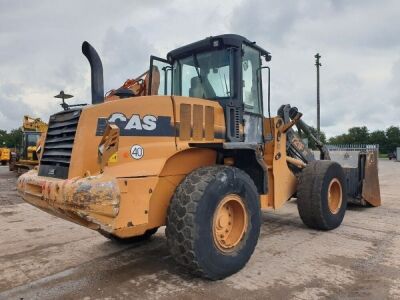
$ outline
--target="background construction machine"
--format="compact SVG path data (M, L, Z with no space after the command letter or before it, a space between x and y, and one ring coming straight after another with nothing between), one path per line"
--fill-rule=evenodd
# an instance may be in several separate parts
M18 172L16 174L21 174L32 169L39 164L38 154L40 157L40 154L38 150L38 146L41 139L45 140L44 139L47 129L47 124L39 118L33 118L29 116L24 116L22 130L22 136L21 147L16 152L12 152L9 165L9 170Z
M85 41L81 49L91 65L92 93L92 105L63 111L51 116L47 135L39 168L22 175L18 181L18 190L26 201L50 213L98 231L107 237L119 240L134 240L147 238L156 232L158 227L165 225L168 244L173 257L193 273L213 280L223 278L240 270L249 259L257 243L261 224L261 209L277 209L296 196L300 217L307 226L321 230L330 230L339 226L344 218L349 193L351 197L373 205L380 205L376 155L369 153L360 154L358 167L345 168L330 159L329 151L317 140L321 159L316 159L297 134L308 130L308 126L301 120L302 114L291 105L282 105L276 116L270 117L269 68L261 63L271 61L270 53L240 35L223 35L208 38L171 51L166 59L151 57L149 71L135 79L126 81L123 87L110 91L104 99L102 63L95 49ZM268 116L264 118L262 77L266 73Z
M1 165L6 165L10 160L10 156L11 150L9 148L3 147L4 148L0 148L0 161Z

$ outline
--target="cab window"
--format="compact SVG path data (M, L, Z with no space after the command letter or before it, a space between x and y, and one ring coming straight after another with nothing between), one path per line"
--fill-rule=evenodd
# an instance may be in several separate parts
M261 74L260 70L261 64L260 56L260 52L251 47L244 44L242 47L243 52L242 61L243 96L243 100L245 108L245 111L258 114L262 114L261 93Z
M221 50L216 50L194 54L184 58L175 61L173 68L173 94L177 95L208 99L216 99L231 98L233 88L231 66L231 53L226 49Z

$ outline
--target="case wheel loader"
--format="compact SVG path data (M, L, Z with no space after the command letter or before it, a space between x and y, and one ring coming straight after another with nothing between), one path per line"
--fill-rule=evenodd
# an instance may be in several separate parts
M166 225L167 242L174 259L193 273L212 280L224 278L238 271L246 264L256 247L261 225L261 210L278 209L293 197L297 198L299 214L305 225L318 230L333 230L341 224L345 214L348 200L375 206L380 205L376 153L360 153L358 166L350 170L331 160L327 149L320 141L316 140L320 155L317 160L300 138L300 133L309 131L299 111L289 105L282 105L276 116L271 117L269 89L270 69L262 64L271 61L270 53L242 36L227 34L204 39L169 52L166 59L151 56L149 70L137 78L128 80L119 88L104 95L102 63L95 49L85 41L81 49L91 65L92 105L62 111L51 116L39 167L21 176L18 181L18 190L24 200L47 212L98 231L105 236L119 241L145 239L156 232L158 227ZM263 97L262 78L266 73L268 117L263 116Z

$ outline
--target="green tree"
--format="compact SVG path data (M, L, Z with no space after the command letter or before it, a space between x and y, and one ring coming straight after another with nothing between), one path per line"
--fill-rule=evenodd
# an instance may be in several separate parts
M377 130L372 132L371 132L369 136L369 144L378 144L380 149L380 152L385 153L386 153L390 150L387 148L388 140L386 136L385 131L381 130Z
M8 137L7 146L11 148L17 148L17 149L21 147L22 139L23 134L21 129L19 128L17 129L13 129L8 135Z
M384 131L382 130L377 130L369 133L368 129L365 125L361 127L353 127L349 129L347 133L336 136L329 139L329 144L378 144L380 149L380 153L388 153L394 151L396 147L400 147L400 128L397 126L391 126Z
M351 143L358 144L368 144L369 140L369 134L368 130L366 126L362 126L364 127L353 127L348 130L348 134L350 137Z
M346 144L351 144L352 142L352 140L349 134L342 134L337 136L336 136L329 139L329 144L339 144L337 145Z
M316 144L312 138L308 135L302 132L301 135L300 133L301 138L307 138L308 140L308 147L312 149L316 149ZM327 140L326 141L326 136L324 132L322 131L320 131L320 141L324 144L325 144ZM309 129L313 136L317 137L317 131L315 127L309 126Z
M390 127L386 129L386 136L388 141L387 144L387 148L388 152L391 152L395 150L397 148L395 147L400 147L400 128L397 126L390 126Z
M5 130L1 130L0 128L0 147L3 147L3 145L7 144L8 135L6 131Z
M369 142L369 132L367 127L365 126L361 126L363 127L353 127L349 129L347 134L344 134L333 137L329 140L329 143L334 144L368 144Z

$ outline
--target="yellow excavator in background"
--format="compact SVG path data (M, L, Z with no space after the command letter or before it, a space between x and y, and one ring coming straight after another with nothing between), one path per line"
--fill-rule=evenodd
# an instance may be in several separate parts
M9 148L3 147L4 148L0 148L0 161L1 165L5 165L9 162L10 158L10 156L11 150Z
M366 151L358 153L355 166L349 167L339 164L320 141L312 136L321 154L317 158L303 142L298 133L310 131L297 108L284 103L274 117L270 114L270 67L266 65L271 59L270 53L255 43L239 35L228 34L206 38L169 52L166 59L151 56L149 71L104 96L103 71L101 60L95 49L85 41L82 46L83 53L88 59L91 67L92 105L67 109L51 116L39 168L22 175L18 180L18 191L24 200L47 212L95 230L113 240L140 240L148 238L161 226L166 226L167 243L173 258L194 274L214 280L223 278L240 270L247 262L255 249L262 224L261 209L280 209L290 198L296 198L300 217L307 227L319 230L333 230L342 223L348 202L355 202L362 205L377 206L381 204L378 175L377 152ZM266 91L267 116L264 115L263 83L267 84ZM266 75L264 83L261 75Z
M21 174L32 169L39 164L39 158L41 149L39 145L41 140L44 140L47 131L48 125L39 118L33 118L29 116L25 115L23 120L23 124L22 128L23 132L22 142L19 151L11 152L9 167L9 171L15 171L19 174Z

